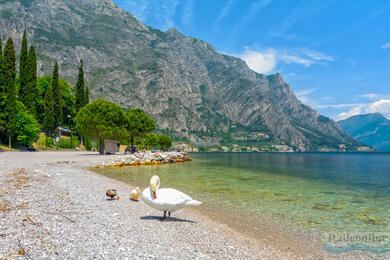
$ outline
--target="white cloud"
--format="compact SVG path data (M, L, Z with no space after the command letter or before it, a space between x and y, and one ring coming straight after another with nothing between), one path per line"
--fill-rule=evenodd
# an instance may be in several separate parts
M305 49L280 49L268 48L262 51L253 50L249 48L245 48L244 52L240 54L233 54L233 56L236 56L244 60L251 69L259 73L264 73L264 74L272 72L278 64L295 64L302 65L306 67L309 67L314 64L324 64L335 60L331 57L321 53L317 51Z
M315 108L342 108L355 107L364 105L366 104L325 104L323 105L319 105Z
M382 99L371 103L361 104L348 104L353 107L347 112L343 112L341 113L337 116L337 120L343 120L355 115L371 113L380 113L384 115L385 117L390 118L390 99Z
M360 98L361 98L373 99L371 100L376 99L378 98L378 94L370 93L368 94L358 95L355 97Z
M371 100L390 99L390 94L379 94L373 93L369 93L367 94L355 95L354 98L354 100L366 99Z
M126 1L122 1L121 7L133 14L136 18L142 22L145 22L147 17L145 16L147 16L146 12L149 7L149 2L147 1L136 0L134 1L124 0Z
M221 21L222 21L229 11L232 5L234 0L229 0L225 6L222 10L221 12L214 22L214 26Z
M192 24L194 12L193 14L193 8L194 0L187 0L183 10L182 19L181 19L183 24L189 26L193 25Z
M264 52L258 52L250 50L246 50L243 54L239 55L247 64L251 69L259 73L268 73L274 70L277 61L276 60L276 54L273 50L269 50Z
M316 88L312 88L310 89L306 89L299 91L296 92L297 97L298 96L303 95L305 96L310 94L316 91Z
M334 61L334 58L317 51L305 49L302 50L302 51L305 55L313 60L318 61L330 61L330 62Z
M390 42L388 42L384 43L381 47L381 49L386 49L390 48Z
M295 5L295 7L290 10L289 15L281 18L279 23L274 26L270 28L270 36L275 37L280 37L288 39L289 38L295 38L296 34L293 32L298 23L302 21L309 21L310 18L315 16L322 10L328 6L334 3L332 1L301 1Z
M316 61L311 59L305 58L301 56L289 54L280 54L278 58L286 64L297 64L304 65L305 67L309 67Z
M258 14L260 10L268 6L272 1L273 0L260 0L253 2L245 14L242 15L242 17L236 24L232 29L233 35L235 34L244 26L254 17Z
M157 27L163 31L175 26L174 21L176 14L176 10L179 0L167 0L161 1L161 3L156 5L153 1L147 0L122 0L120 6L134 15L138 19L143 22L145 22L152 17L158 25ZM186 18L181 18L185 20L190 18L190 15ZM189 0L188 4L190 4L191 0Z
M343 112L339 114L336 120L337 120L337 121L346 119L352 116L353 116L357 115L362 114L362 108L360 107L354 107L356 108L352 108L349 112Z
M306 89L295 92L296 97L302 102L302 103L312 105L316 103L316 102L309 97L307 96L309 95L316 91L316 88L311 88L313 89Z
M168 0L170 1L165 1L161 3L160 9L155 11L156 16L160 21L160 26L162 30L166 30L172 27L174 27L174 18L176 14L176 8L178 4L179 0Z
M390 99L382 99L371 104L365 109L365 113L374 113L378 112L381 113L387 117L390 118Z

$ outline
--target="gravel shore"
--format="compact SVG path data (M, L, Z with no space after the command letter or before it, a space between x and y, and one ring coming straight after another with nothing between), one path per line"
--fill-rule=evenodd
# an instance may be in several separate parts
M291 253L268 247L241 235L228 227L190 210L177 211L169 222L160 222L161 212L151 209L141 202L133 202L129 200L129 193L134 187L96 174L84 169L117 158L117 155L101 156L94 153L72 152L5 152L0 154L0 258L55 259L216 259L296 259L303 258ZM106 201L105 191L110 188L117 188L120 200Z

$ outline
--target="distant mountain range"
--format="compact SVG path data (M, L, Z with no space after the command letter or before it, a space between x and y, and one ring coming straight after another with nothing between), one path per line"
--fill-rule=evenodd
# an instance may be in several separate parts
M183 35L173 28L165 32L147 26L136 20L134 16L120 8L110 0L0 0L0 33L4 42L6 36L13 36L19 53L22 32L26 27L30 39L37 49L40 75L50 74L55 60L59 60L61 76L74 83L80 58L84 60L87 78L93 98L105 98L115 102L125 108L134 107L142 108L156 120L159 130L181 140L189 141L198 146L231 146L238 143L250 147L262 144L266 147L284 147L298 151L354 151L363 145L351 137L333 120L321 115L311 107L301 103L279 73L269 76L259 74L251 70L242 59L217 53L213 46L203 41Z
M338 122L343 129L349 134L361 142L371 146L380 151L385 151L390 152L390 121L381 114L379 113L371 113L373 114L368 114L353 116L347 119Z

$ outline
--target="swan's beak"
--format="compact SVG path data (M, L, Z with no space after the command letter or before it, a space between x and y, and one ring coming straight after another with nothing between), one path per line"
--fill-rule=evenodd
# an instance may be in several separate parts
M157 198L156 194L157 193L153 191L153 196L155 200Z

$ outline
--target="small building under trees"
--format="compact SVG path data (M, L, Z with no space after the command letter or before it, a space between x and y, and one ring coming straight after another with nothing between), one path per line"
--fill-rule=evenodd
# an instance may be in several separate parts
M119 152L120 148L120 143L116 141L112 140L105 140L104 144L105 148L105 153L108 154L114 154L118 152Z

